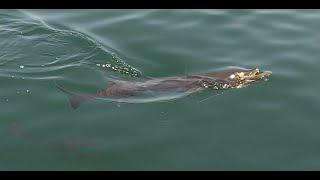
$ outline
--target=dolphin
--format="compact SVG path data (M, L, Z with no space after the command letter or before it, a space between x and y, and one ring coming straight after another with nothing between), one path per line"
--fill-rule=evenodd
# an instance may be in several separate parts
M103 98L120 102L134 103L145 102L165 100L177 98L185 96L208 89L213 90L224 90L238 88L242 88L254 83L254 82L265 81L269 78L272 73L271 71L266 71L262 72L256 67L251 69L241 68L233 68L200 75L191 75L157 78L136 81L116 80L112 80L108 87L93 94L76 93L65 89L55 81L55 86L67 95L73 109L77 109L82 103L90 100Z

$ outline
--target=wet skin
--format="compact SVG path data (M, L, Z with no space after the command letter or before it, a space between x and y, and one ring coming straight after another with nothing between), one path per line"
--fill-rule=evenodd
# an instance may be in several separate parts
M183 91L187 92L189 91L194 92L205 89L223 90L224 89L241 88L246 86L254 82L265 80L271 75L271 71L267 71L260 73L259 68L249 69L238 68L202 75L192 75L180 77L173 77L153 79L144 81L128 81L116 80L107 88L98 92L95 96L102 97L110 97L121 98L138 95L146 91L176 91L178 92Z
M59 89L67 94L69 98L71 104L73 108L77 108L82 102L92 99L97 98L106 98L118 100L119 102L124 101L124 103L126 98L135 97L146 94L151 93L157 96L157 93L183 93L187 95L207 89L218 90L223 90L237 88L242 88L247 86L255 82L267 80L272 73L269 71L260 72L258 68L249 69L241 68L235 68L202 75L191 75L179 77L156 78L148 80L140 81L135 81L113 80L109 86L105 89L99 91L95 94L78 94L70 92L66 90L57 84L56 84Z

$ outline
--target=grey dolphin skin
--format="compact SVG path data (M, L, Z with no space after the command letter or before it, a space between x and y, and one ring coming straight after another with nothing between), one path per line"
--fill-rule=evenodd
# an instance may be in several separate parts
M92 99L103 98L113 99L119 102L126 102L126 99L132 98L151 93L155 96L159 93L167 92L182 93L187 95L208 89L215 90L222 90L238 88L243 88L255 82L266 81L272 73L271 71L260 72L258 68L249 69L241 68L232 68L234 69L229 69L201 75L190 75L179 77L174 77L158 78L147 80L135 81L113 80L111 84L105 89L101 90L94 94L80 94L68 91L55 82L56 87L66 94L68 96L71 106L75 109L79 107L82 103Z

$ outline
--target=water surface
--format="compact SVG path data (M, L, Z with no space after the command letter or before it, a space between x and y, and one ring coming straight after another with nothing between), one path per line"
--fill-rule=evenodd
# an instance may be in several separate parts
M320 53L320 11L316 10L0 10L0 81L2 85L0 91L0 170L7 170L319 170L320 164L319 98L318 93L320 89L318 77ZM55 80L72 90L92 93L107 86L111 77L129 80L138 80L142 78L176 76L205 73L231 66L251 68L258 64L261 70L270 70L274 73L268 82L257 84L244 89L228 91L204 100L214 94L208 92L196 94L172 101L119 105L113 101L101 100L88 102L75 111L71 108L65 95L55 88L53 81Z

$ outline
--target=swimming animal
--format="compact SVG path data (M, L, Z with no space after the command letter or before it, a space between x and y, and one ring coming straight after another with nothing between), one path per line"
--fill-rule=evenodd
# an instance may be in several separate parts
M68 97L72 108L76 109L84 102L94 99L105 98L119 102L136 103L165 100L177 98L208 89L213 90L222 90L238 88L243 88L255 82L263 81L267 80L272 73L271 71L267 71L261 72L257 67L252 69L240 68L234 68L201 75L189 75L178 77L174 77L158 78L136 81L112 80L109 86L105 89L100 90L94 94L81 94L72 92L65 89L55 82L57 88L64 92Z

